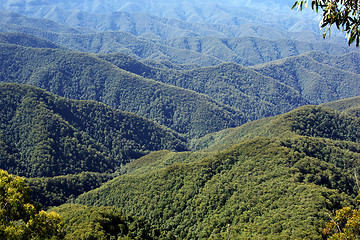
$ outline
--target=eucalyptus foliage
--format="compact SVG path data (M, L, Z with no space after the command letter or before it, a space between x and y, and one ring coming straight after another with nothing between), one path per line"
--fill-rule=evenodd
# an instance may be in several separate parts
M360 33L359 29L360 19L359 12L360 8L360 4L358 0L311 0L311 8L318 13L320 9L322 12L322 18L320 24L320 28L325 28L324 37L327 35L327 30L330 30L331 26L335 25L339 29L343 31L347 34L348 44L350 45L355 42L357 47L359 46L360 38ZM293 6L293 8L297 6L301 11L305 5L307 7L309 0L303 0L301 1L296 1Z
M62 222L60 216L54 212L49 213L41 210L35 205L33 205L29 196L30 189L26 184L24 179L10 174L6 171L0 169L0 239L7 239L11 240L20 239L26 240L27 239L63 239L64 235Z

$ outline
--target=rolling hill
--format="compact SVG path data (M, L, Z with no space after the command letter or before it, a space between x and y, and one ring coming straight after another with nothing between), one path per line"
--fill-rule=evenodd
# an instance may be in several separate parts
M359 170L357 159L359 154L359 119L326 108L314 106L306 106L268 120L258 120L269 124L247 124L234 130L241 133L247 132L247 139L239 136L238 142L224 146L223 150L214 149L203 158L199 155L190 162L183 162L186 158L172 156L175 161L173 165L146 169L146 165L154 167L157 160L163 161L167 153L159 153L158 157L148 158L134 173L130 172L115 178L99 188L79 196L76 201L82 204L100 206L115 206L120 208L127 214L138 216L145 216L150 223L182 239L211 239L226 238L228 223L231 238L238 239L259 238L322 239L322 226L328 219L327 214L345 205L351 205L351 198L356 196L356 184L352 173ZM220 138L218 143L225 143Z
M138 114L155 121L189 137L197 137L229 127L237 126L247 121L243 113L236 109L220 103L205 95L181 88L168 85L141 77L121 69L107 61L103 60L92 54L73 52L56 49L25 48L17 45L1 44L0 53L0 62L2 70L0 74L0 82L14 82L33 85L47 90L55 94L68 98L83 100L91 100L100 101L114 108Z
M329 102L345 98L354 97L357 95L355 92L359 92L360 82L358 72L357 61L360 55L354 52L341 56L334 56L318 53L309 53L294 57L286 58L266 64L254 66L252 69L262 74L273 78L301 92L304 98L313 104L320 104L325 102ZM352 94L351 93L355 89L357 90Z
M0 129L1 153L0 168L5 169L13 174L29 177L52 177L60 175L80 173L86 171L104 173L112 173L131 160L156 150L169 149L181 151L186 150L186 144L183 138L176 133L142 117L132 114L113 109L103 104L92 101L83 101L69 100L51 94L38 88L16 84L0 84L0 100L1 110Z
M1 81L31 84L65 97L101 101L118 109L135 113L154 120L188 137L198 137L230 127L238 126L248 121L284 113L302 105L322 103L358 95L360 87L356 64L359 54L355 52L340 56L333 56L318 52L313 52L252 67L245 67L232 63L225 63L212 67L184 70L173 65L167 68L160 64L156 66L142 62L121 53L96 55L69 51L58 49L26 48L12 44L2 44ZM20 34L22 41L32 42L33 46L43 47L45 42L40 39L37 45L35 36ZM17 43L19 34L0 34L9 43Z

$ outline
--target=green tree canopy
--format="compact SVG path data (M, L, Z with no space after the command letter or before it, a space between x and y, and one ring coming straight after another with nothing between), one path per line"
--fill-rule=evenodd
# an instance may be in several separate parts
M20 239L24 240L31 239L63 239L64 233L62 230L62 222L59 215L57 213L53 212L48 213L39 209L31 203L29 196L30 189L26 184L23 178L11 175L6 171L0 169L0 239L4 239L15 240Z
M311 5L312 9L319 13L319 8L322 12L322 18L320 24L320 28L325 28L324 37L326 36L328 30L330 30L330 27L334 25L339 29L346 32L349 45L355 42L357 47L359 46L360 38L360 33L359 29L360 19L359 17L360 3L358 0L312 0ZM293 8L297 6L301 11L304 6L307 7L309 0L302 0L294 2Z

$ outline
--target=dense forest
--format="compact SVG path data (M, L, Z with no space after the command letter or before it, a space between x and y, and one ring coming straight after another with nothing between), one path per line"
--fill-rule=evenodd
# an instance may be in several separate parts
M33 190L33 199L45 207L60 206L50 209L59 213L65 224L66 238L71 239L77 235L79 239L90 237L97 239L108 239L112 236L128 239L219 239L226 238L229 230L231 239L265 238L270 239L323 239L322 229L332 213L343 206L354 206L357 191L356 178L359 167L358 162L360 150L359 119L345 109L358 109L358 97L337 102L329 103L326 107L306 106L282 115L249 123L239 127L210 135L198 140L208 142L208 147L203 147L201 151L176 152L165 150L154 152L137 159L124 166L119 175L95 173L85 173L44 178L30 178L26 181ZM341 108L342 112L333 110L328 107Z
M156 150L165 149L181 151L186 150L186 144L180 135L153 122L136 115L115 110L103 104L92 101L82 101L70 100L56 96L41 89L29 86L16 84L0 84L0 107L1 117L0 121L1 137L1 157L0 166L15 174L28 177L52 177L60 175L80 173L84 171L101 172L113 172L131 160Z
M35 48L34 37L27 35L3 34L3 42L0 54L2 71L0 77L0 81L29 84L42 88L61 96L75 99L100 101L120 110L132 112L153 120L191 138L197 138L226 128L238 126L249 121L284 113L305 104L318 104L356 96L360 88L359 74L354 66L360 54L354 53L341 56L333 56L314 52L252 67L244 67L234 63L225 63L218 66L188 70L144 63L121 53L101 55L81 53L59 49L40 39L39 46ZM42 48L47 44L53 49ZM318 59L329 59L326 63Z
M359 102L357 97L337 101L318 106L305 106L281 115L265 118L311 102L325 102L331 99L331 94L322 96L304 88L325 79L336 100L352 94L341 87L349 84L355 95L357 87L358 70L352 67L359 55L355 53L329 58L325 64L315 52L249 68L230 63L208 68L185 70L172 65L168 67L162 64L148 64L122 54L94 55L69 51L27 35L4 34L1 62L4 69L1 73L2 81L19 82L0 84L1 114L1 167L14 174L27 177L26 182L32 190L31 198L45 209L55 210L62 217L67 239L79 238L112 239L217 239L229 236L233 239L264 238L300 238L323 239L322 228L329 219L327 215L344 206L353 206L357 190L354 172L358 172L359 144ZM144 116L160 108L159 118L149 120L136 114L113 109L98 100L120 109L119 98L108 94L120 94L119 88L113 88L114 84L130 94L121 101L122 106L134 104L141 111L141 99L148 98ZM312 74L320 76L320 66L326 64L333 75L312 79L313 83L302 81ZM309 72L303 78L297 73L286 74L294 63L298 70L304 62ZM169 129L159 124L172 119L187 124ZM230 117L238 116L238 121L226 122L220 127L217 119L224 119L224 111ZM169 98L171 94L179 110L182 116L170 111ZM217 105L218 115L209 114L207 106ZM151 84L159 99L152 99L148 92ZM207 119L208 124L201 123L196 127L193 118ZM35 85L69 98L64 98L36 87L24 84ZM141 85L145 89L134 98L133 94ZM126 91L126 82L137 85ZM191 130L175 132L189 125ZM192 111L185 115L184 107ZM82 100L68 100L73 97ZM345 78L339 81L340 74ZM125 79L119 84L119 78Z
M182 134L192 137L197 137L229 127L237 126L247 121L243 113L237 109L228 106L205 95L138 76L117 67L110 63L91 54L73 52L55 49L33 48L28 48L7 44L1 44L0 55L2 71L0 77L0 82L14 82L33 85L47 90L58 95L72 99L101 101L112 107L125 111L132 112L154 120Z
M237 145L233 145L218 153L207 152L208 157L189 163L181 163L184 158L178 157L176 164L163 168L159 168L138 174L136 169L116 178L97 189L81 195L76 201L83 204L117 206L129 214L138 214L145 217L163 230L170 231L181 239L214 238L225 238L227 225L230 224L232 239L263 238L322 239L321 230L324 223L328 218L326 212L330 213L344 205L350 205L357 192L354 175L354 171L358 171L358 157L360 149L358 132L359 120L324 108L316 107L305 107L275 118L271 124L247 130L256 134L246 140L240 137ZM244 127L240 127L239 131L245 132Z
M34 1L0 0L0 239L15 239L139 239L327 239L330 225L342 230L346 222L337 223L339 209L346 207L350 212L358 206L360 143L360 49L348 45L341 33L335 30L329 38L323 39L314 15L308 11L288 13L291 3L280 0L230 1L226 0L190 1L141 0L136 2L106 0Z
M66 234L65 239L121 239L125 240L132 239L144 239L148 240L163 239L165 235L158 229L156 227L152 227L143 217L133 217L123 214L120 209L113 207L91 207L75 204L66 204L53 208L50 210L60 213L65 225L65 231L69 234ZM171 237L167 239L175 239Z

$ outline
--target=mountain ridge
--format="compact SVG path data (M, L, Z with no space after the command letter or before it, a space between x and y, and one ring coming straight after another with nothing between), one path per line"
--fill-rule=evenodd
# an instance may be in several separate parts
M230 236L237 239L258 238L264 237L273 238L301 238L322 239L322 225L328 217L324 213L340 208L344 204L352 205L349 196L356 196L355 183L352 175L354 170L360 168L355 160L360 148L357 131L359 120L316 106L306 106L274 118L272 127L259 125L260 132L273 131L266 136L256 136L214 151L210 156L197 159L193 162L180 162L146 171L141 174L125 174L115 178L101 187L79 196L76 203L91 205L108 205L120 207L128 214L138 214L144 216L162 229L170 231L179 238L185 239L206 238L221 238L227 236L227 224L230 224ZM350 135L356 138L343 138L328 133L324 125L334 127L334 133L341 133L337 130L351 131ZM349 124L347 130L343 126L342 120ZM154 166L153 161L145 164ZM284 133L279 136L279 131Z
M78 99L85 99L101 101L113 107L123 110L136 113L152 119L190 137L201 137L211 132L215 132L225 128L238 126L248 121L283 113L291 110L302 105L322 103L343 98L355 96L360 88L360 77L355 68L354 72L341 70L349 62L347 69L355 64L360 56L357 52L342 56L333 56L313 52L252 67L244 67L234 63L225 63L212 67L189 70L174 69L148 65L121 53L117 54L97 55L58 49L26 48L15 45L2 44L2 66L1 81L25 83L44 88L62 96ZM318 60L318 55L328 59L329 65ZM202 126L203 122L208 122L207 126ZM178 102L189 102L184 105ZM209 119L209 112L213 113ZM19 67L13 68L14 64Z
M112 109L104 104L91 101L68 100L57 96L38 88L24 85L6 83L8 84L0 84L1 96L1 168L6 169L12 173L28 177L53 176L78 173L83 171L104 172L113 172L122 165L149 152L162 149L185 150L186 146L185 140L176 133L142 117Z
M140 0L135 2L124 0L67 0L58 2L51 0L0 0L0 168L27 178L27 183L33 190L31 198L46 209L55 206L64 220L67 239L79 238L200 239L325 239L323 228L337 209L356 205L360 152L360 55L358 48L348 47L344 38L335 30L330 38L323 39L314 15L311 11L289 12L289 3L282 0L258 0L234 2L229 0L191 1Z
M115 108L129 112L133 112L154 120L161 124L169 127L182 134L192 137L199 136L231 126L243 123L246 119L240 111L218 102L203 94L147 79L121 69L110 63L91 54L73 52L54 49L45 49L25 48L18 46L1 44L1 63L4 70L0 73L1 82L14 82L30 84L43 88L64 97L82 100L94 100L103 102ZM13 68L15 63L18 68Z
M329 53L341 54L350 51L357 51L357 49L351 48L343 44L332 43L319 37L312 38L309 33L281 33L278 37L274 37L275 30L264 27L241 25L239 30L233 29L224 30L225 26L216 26L225 33L214 33L212 29L208 30L200 30L206 26L200 25L193 26L189 23L174 24L169 20L163 20L166 27L151 20L145 25L132 14L128 13L112 13L114 19L124 28L106 28L101 32L95 29L91 30L85 26L73 27L62 25L46 19L38 19L22 16L18 14L4 12L1 16L3 22L0 26L1 31L26 32L49 40L59 45L73 50L97 53L105 53L121 51L139 59L171 60L178 64L204 62L202 66L216 65L220 62L234 61L243 65L253 65L281 58L300 54L309 51L319 50ZM89 23L99 26L112 24L112 20L102 17L98 20L107 23L92 23L93 18L89 16ZM182 24L190 30L178 30L173 28ZM117 14L125 17L123 21L116 18ZM259 48L268 50L263 53L259 52ZM170 34L167 28L171 28L174 34ZM142 29L137 29L132 26L138 26ZM201 51L197 46L202 44ZM166 35L168 40L162 39ZM211 31L203 34L203 31ZM170 21L167 26L166 21Z

